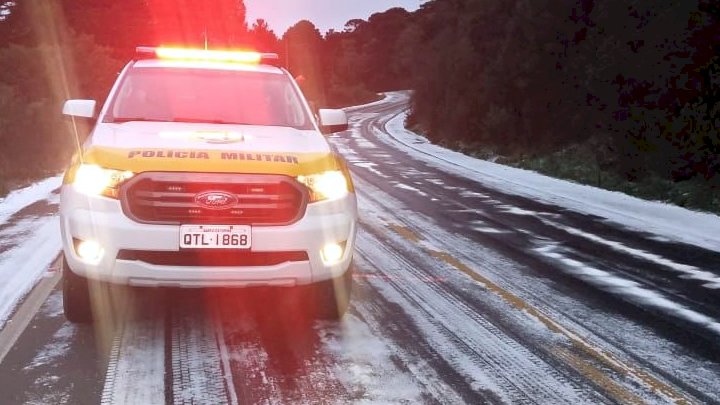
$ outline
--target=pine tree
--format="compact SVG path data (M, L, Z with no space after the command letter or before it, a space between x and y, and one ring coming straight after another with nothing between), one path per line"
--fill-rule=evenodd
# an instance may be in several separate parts
M275 33L264 19L257 19L253 24L249 32L249 40L251 48L263 52L279 52L279 41Z
M318 106L322 106L326 104L325 88L326 84L321 65L321 55L323 44L323 38L314 24L306 20L302 20L289 28L282 37L281 44L286 65L289 71L299 79L298 81L306 96L311 102Z

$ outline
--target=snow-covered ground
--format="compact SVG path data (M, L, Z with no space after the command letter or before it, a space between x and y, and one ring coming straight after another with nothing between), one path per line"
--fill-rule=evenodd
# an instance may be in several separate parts
M390 137L381 131L376 131L375 135L382 140L399 147L416 157L446 171L456 174L511 194L521 195L580 212L595 215L630 228L656 235L660 239L683 242L720 252L720 216L698 212L665 203L644 200L621 193L575 183L550 177L531 171L511 167L471 157L430 143L426 138L408 130L403 126L408 112L403 112L392 119L385 125ZM402 93L388 93L384 102L400 101L408 96Z
M22 209L36 202L47 198L50 193L61 185L62 180L62 176L57 176L42 180L22 189L11 192L6 198L0 198L0 225L4 224L12 215L18 212Z
M37 201L48 200L52 203L57 203L58 196L51 193L61 184L61 177L52 177L11 193L0 201L0 226L4 226L0 233L0 280L0 329L20 300L28 293L47 270L49 265L54 261L61 247L58 218L54 215L29 216L21 219L16 223L6 224L11 217Z

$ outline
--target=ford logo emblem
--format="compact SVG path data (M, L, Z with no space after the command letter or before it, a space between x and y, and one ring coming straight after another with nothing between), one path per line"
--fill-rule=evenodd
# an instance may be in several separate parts
M204 208L214 210L222 210L234 207L238 202L238 198L233 194L220 191L209 191L196 195L194 200L197 205Z

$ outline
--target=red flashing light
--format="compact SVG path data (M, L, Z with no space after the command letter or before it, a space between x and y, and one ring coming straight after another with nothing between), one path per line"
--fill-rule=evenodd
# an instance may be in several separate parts
M171 47L137 47L136 53L146 55L150 54L159 59L193 61L220 62L224 62L250 64L259 64L268 61L276 61L279 59L277 54L267 53L262 53L251 51L237 51L215 50L195 49Z

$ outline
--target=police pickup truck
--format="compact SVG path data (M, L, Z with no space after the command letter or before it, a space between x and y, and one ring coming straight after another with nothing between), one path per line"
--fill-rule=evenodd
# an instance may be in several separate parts
M344 111L320 109L315 115L290 73L277 66L277 55L246 52L141 47L119 76L99 114L94 100L68 100L63 107L64 115L96 120L92 132L67 169L61 192L60 214L63 245L63 292L65 316L72 322L91 322L98 314L95 286L116 284L139 287L177 287L181 288L266 286L309 289L322 318L340 318L347 309L351 284L351 267L357 222L357 202L347 164L332 151L324 135L348 129Z

